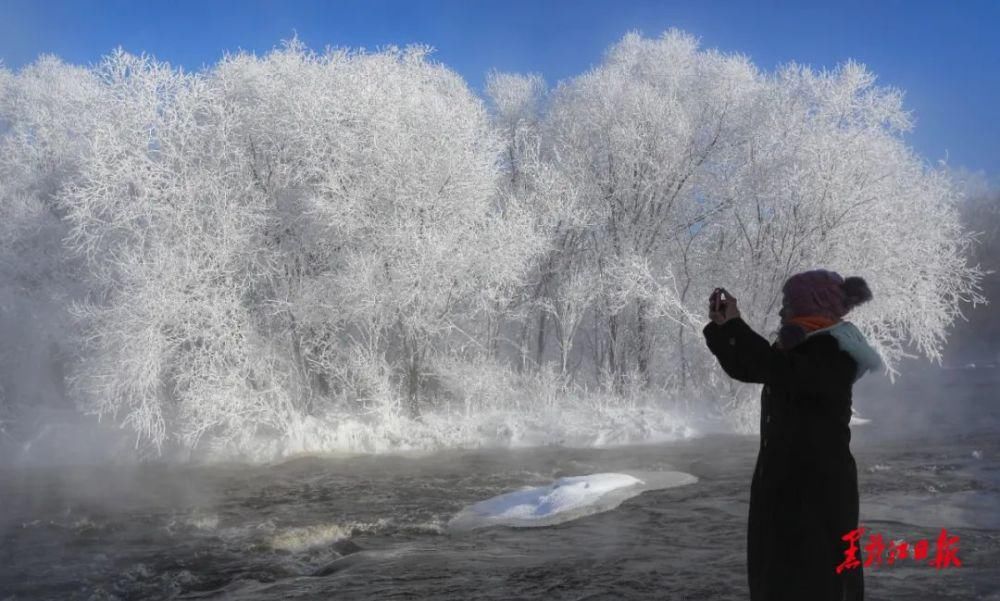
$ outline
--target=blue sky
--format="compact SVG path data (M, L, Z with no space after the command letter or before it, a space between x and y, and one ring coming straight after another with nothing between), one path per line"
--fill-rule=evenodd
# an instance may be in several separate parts
M765 70L790 60L830 69L850 57L866 64L879 76L879 83L904 89L906 107L914 112L916 127L907 140L930 163L946 158L950 165L983 172L995 183L1000 181L1000 47L1000 0L921 1L909 0L796 2L771 0L736 2L705 0L678 2L580 0L574 1L420 1L384 0L311 2L301 1L106 1L0 0L0 61L15 69L48 52L74 63L89 65L118 45L132 52L144 51L191 70L214 62L226 51L241 49L262 53L294 34L317 51L328 45L374 49L389 44L423 43L436 47L435 58L455 69L478 91L489 69L541 73L550 84L582 72L600 61L605 49L632 29L652 37L673 26L699 36L703 46L744 53Z

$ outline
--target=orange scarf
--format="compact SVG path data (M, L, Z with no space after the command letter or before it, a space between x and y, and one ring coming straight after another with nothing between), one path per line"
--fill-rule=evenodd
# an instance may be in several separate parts
M807 333L834 325L840 321L824 316L814 315L812 316L804 316L794 317L790 319L791 322L801 326L805 329Z

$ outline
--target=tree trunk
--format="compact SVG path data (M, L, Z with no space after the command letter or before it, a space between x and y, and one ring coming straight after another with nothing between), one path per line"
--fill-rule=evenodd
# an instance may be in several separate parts
M529 355L528 345L527 343L531 320L529 315L525 319L522 326L518 342L518 349L520 356L520 372L524 373L527 369L527 363Z
M408 401L410 416L415 419L420 417L419 402L419 362L414 353L408 361L407 371L408 395Z
M492 359L497 359L498 355L498 348L499 334L502 322L500 302L494 302L492 315L489 315L487 319L487 350L488 356Z
M679 347L681 359L681 390L687 390L687 379L686 377L688 368L687 365L687 359L685 349L685 344L684 339L685 329L682 324L679 328Z
M547 319L547 314L543 309L539 315L537 336L536 343L536 370L540 368L542 364L545 344L546 325Z
M593 314L593 324L587 339L591 344L595 380L599 388L603 385L602 373L605 357L605 339L602 334L602 320L599 311L595 310Z
M648 302L643 299L639 299L637 309L637 325L638 347L637 360L641 381L641 385L643 389L648 388L649 384L649 356L650 352L649 327L647 316L648 312Z
M309 413L313 410L312 403L312 388L307 367L301 349L301 336L298 331L297 322L293 314L290 311L288 314L290 330L290 340L298 391L295 400L303 403L305 412Z
M418 342L415 337L407 333L400 323L401 337L404 352L405 372L408 410L411 418L416 419L420 417L419 404L419 394L420 382L419 378L421 363L421 355L418 351Z
M572 335L568 334L561 320L557 320L555 325L560 347L560 374L564 376L567 372L568 364L568 357L570 352Z
M612 389L615 394L621 396L623 393L623 385L621 373L621 362L617 356L618 322L618 315L611 315L608 319L608 349L607 354L610 377L612 378Z

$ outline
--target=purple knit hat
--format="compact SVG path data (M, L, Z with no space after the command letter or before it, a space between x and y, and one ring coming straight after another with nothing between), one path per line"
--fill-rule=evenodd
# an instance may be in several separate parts
M823 316L839 321L853 308L872 299L872 294L864 278L855 276L845 279L836 272L822 269L817 269L792 275L785 283L782 290L790 317L801 316ZM798 324L788 324L781 327L779 333L779 340L783 348L792 348L805 339L806 331Z
M782 291L789 308L791 316L821 315L833 319L840 320L854 307L872 299L872 294L865 280L857 276L845 279L836 272L822 269L817 269L796 274L790 277L784 285Z

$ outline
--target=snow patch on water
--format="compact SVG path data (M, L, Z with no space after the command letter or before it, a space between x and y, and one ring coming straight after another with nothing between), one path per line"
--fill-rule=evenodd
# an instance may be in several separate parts
M604 473L560 478L548 485L528 488L503 494L474 504L465 508L449 521L448 528L452 530L467 530L495 526L524 527L538 527L554 525L596 513L614 509L626 500L648 490L667 488L689 484L698 481L695 476L681 472L651 473L649 479L640 479L632 475L620 473Z

